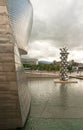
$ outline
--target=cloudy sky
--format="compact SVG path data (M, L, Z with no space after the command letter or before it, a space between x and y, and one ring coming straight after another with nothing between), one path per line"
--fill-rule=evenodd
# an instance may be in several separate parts
M83 0L31 0L31 1L33 8L33 23L32 32L29 45L28 48L29 51L28 56L34 58L36 58L44 60L44 59L52 61L53 60L59 60L60 55L58 54L60 53L59 48L63 47L67 47L68 48L70 53L69 56L69 60L73 59L76 61L83 62Z

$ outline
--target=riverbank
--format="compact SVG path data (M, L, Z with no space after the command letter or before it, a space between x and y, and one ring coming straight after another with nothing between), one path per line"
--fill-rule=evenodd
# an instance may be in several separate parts
M25 73L28 79L29 78L59 78L59 72L57 71L58 72L53 72L39 71L25 71ZM68 73L70 79L71 78L82 79L83 81L83 72L79 74L78 74L75 72L71 73L72 74Z
M25 71L27 78L59 78L59 72L47 72L43 71L45 72L37 71L39 72L35 71Z

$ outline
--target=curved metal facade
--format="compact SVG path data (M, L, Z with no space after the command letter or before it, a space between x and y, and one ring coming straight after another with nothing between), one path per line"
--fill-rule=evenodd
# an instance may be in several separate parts
M27 48L28 44L28 43L30 35L32 24L32 17L33 13L32 12L32 8L31 4L29 0L6 0L7 10L8 8L8 13L10 20L11 25L14 35L14 37L18 46L21 50L23 50L27 52L28 46Z
M29 38L32 22L32 8L30 2L27 0L0 0L0 102L0 129L15 129L18 127L23 127L26 121L27 116L29 112L31 97L28 89L27 82L27 78L22 65L18 47L24 51L27 51L27 45Z

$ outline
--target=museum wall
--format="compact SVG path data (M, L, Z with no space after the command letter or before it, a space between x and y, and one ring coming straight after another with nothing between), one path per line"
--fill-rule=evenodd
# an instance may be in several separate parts
M19 50L19 46L17 43L16 37L14 33L13 27L10 20L7 9L6 4L4 0L0 0L0 129L7 129L12 128L23 127L23 126L25 122L29 111L30 105L30 95L27 84L27 79L21 62Z

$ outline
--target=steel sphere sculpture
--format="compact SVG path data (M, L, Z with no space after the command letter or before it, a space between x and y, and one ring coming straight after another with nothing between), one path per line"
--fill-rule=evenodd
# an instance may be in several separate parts
M68 50L66 47L64 48L62 48L60 49L61 53L60 51L61 58L60 56L61 61L60 68L60 80L66 81L67 80L68 80L67 68L68 64L67 60L68 56L69 53L67 52Z

